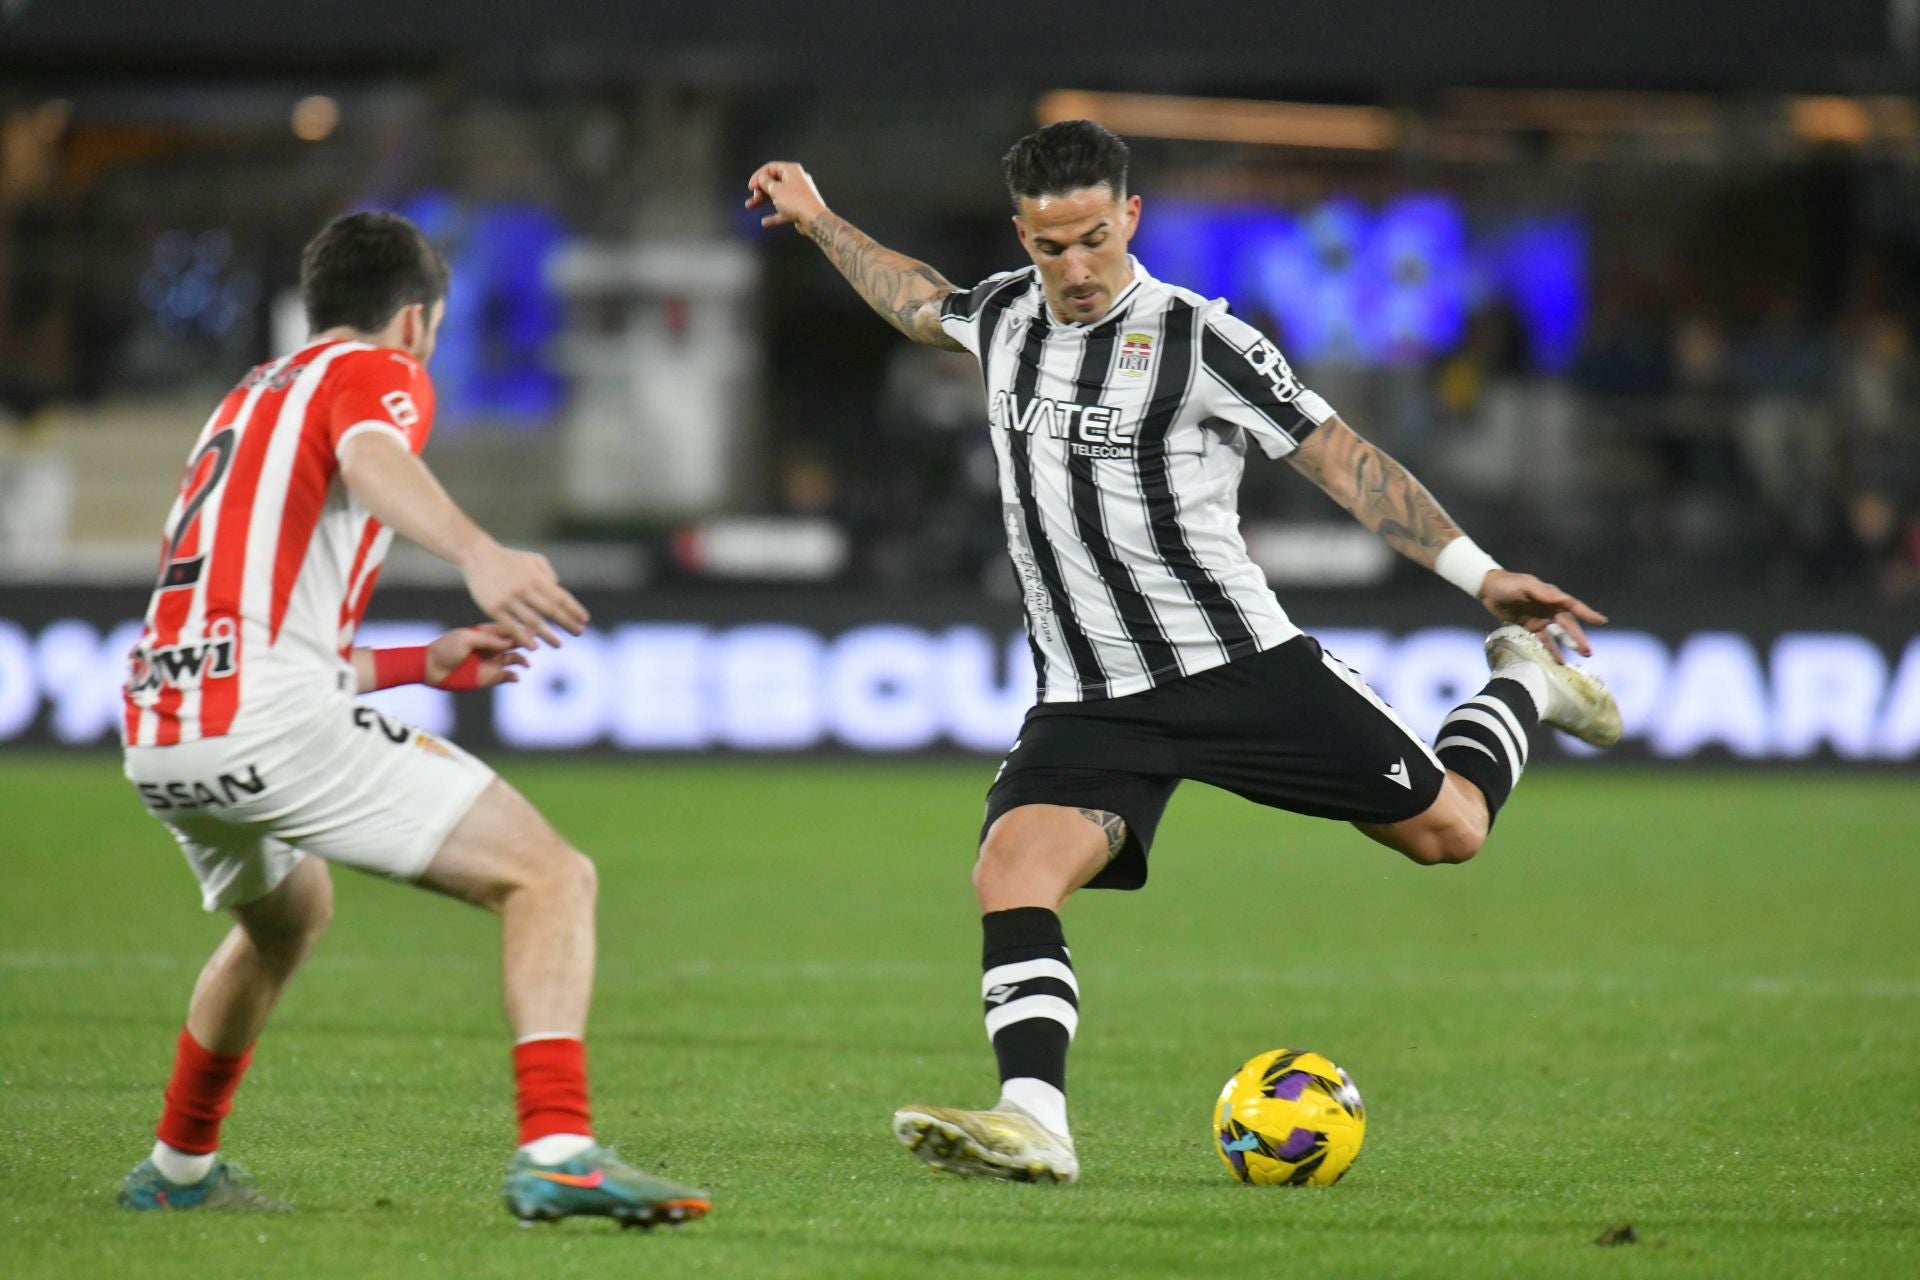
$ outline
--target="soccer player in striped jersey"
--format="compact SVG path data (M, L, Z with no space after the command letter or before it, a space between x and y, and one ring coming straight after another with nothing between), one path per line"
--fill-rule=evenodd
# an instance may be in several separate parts
M1004 161L1015 232L1032 265L959 289L927 265L881 246L829 209L801 164L771 161L751 175L746 204L809 237L877 312L912 340L976 356L985 381L1010 557L1023 596L1039 696L989 791L974 882L983 918L983 1013L1002 1079L999 1104L985 1111L911 1105L894 1114L895 1135L932 1167L965 1175L1069 1181L1079 1174L1065 1109L1065 1059L1079 1019L1079 988L1057 912L1076 888L1142 886L1155 827L1178 781L1200 779L1270 806L1345 821L1420 864L1460 863L1476 854L1521 774L1535 727L1544 721L1600 746L1618 739L1619 713L1599 680L1561 660L1558 638L1590 654L1583 626L1605 618L1556 586L1502 567L1461 532L1426 489L1300 382L1271 340L1208 298L1155 278L1128 252L1142 200L1128 189L1126 144L1094 122L1057 122L1017 142ZM1395 549L1468 592L1504 623L1487 639L1491 681L1449 716L1429 747L1359 677L1294 625L1245 551L1235 501L1245 459L1252 450L1288 462Z
M312 336L304 347L252 370L222 401L196 440L164 531L159 576L125 685L125 771L150 811L170 829L200 884L205 909L227 911L237 923L203 969L188 1006L153 1150L124 1181L119 1203L134 1209L279 1207L219 1155L221 1125L278 996L328 925L333 904L328 862L407 881L493 911L501 917L506 1012L513 1034L520 1142L505 1179L507 1207L523 1220L599 1214L642 1226L702 1216L706 1195L631 1168L592 1137L583 1040L594 966L595 870L510 786L461 748L354 701L354 694L411 682L460 691L511 682L527 648L582 631L588 616L541 555L501 547L455 505L419 458L433 424L434 392L426 372L450 279L442 258L409 221L386 213L355 213L331 222L305 250L301 284ZM421 647L371 650L352 643L395 530L458 567L488 623L454 630Z

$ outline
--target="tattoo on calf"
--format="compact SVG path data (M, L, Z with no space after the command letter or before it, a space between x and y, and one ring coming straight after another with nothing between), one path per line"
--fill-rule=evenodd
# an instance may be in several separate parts
M1126 844L1127 827L1124 819L1116 813L1086 808L1079 808L1079 813L1102 829L1106 839L1106 858L1110 864Z

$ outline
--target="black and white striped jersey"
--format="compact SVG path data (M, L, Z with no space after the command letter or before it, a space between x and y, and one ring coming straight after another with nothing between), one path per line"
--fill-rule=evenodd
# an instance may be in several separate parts
M1248 555L1238 527L1237 492L1249 439L1278 459L1334 413L1326 401L1300 384L1271 340L1227 312L1226 304L1153 279L1134 259L1132 282L1096 324L1065 323L1051 315L1034 268L999 275L944 299L942 328L979 358L985 381L1010 554L1024 601L1041 702L1078 701L1127 695L1273 647L1299 634Z

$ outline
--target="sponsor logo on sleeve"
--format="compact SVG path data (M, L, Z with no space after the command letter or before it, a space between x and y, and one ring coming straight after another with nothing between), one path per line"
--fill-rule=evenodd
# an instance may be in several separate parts
M1282 403L1290 402L1303 393L1305 389L1275 344L1263 338L1243 353L1255 372L1268 381L1277 400Z

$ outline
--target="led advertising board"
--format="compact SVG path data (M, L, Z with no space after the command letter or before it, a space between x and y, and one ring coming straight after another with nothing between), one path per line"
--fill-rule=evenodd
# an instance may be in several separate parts
M910 618L885 616L884 604L808 608L803 597L771 609L741 592L706 606L678 597L665 617L656 598L634 597L627 618L599 603L594 627L559 650L539 650L518 684L461 696L416 686L386 691L367 699L383 710L481 750L664 752L1002 753L1011 743L1035 688L1027 644L1013 621L982 622L1003 610L962 601L943 617L938 602L917 601ZM1608 679L1622 707L1626 739L1609 758L1645 760L1907 762L1920 758L1920 638L1827 626L1773 630L1721 628L1661 632L1611 627L1598 635L1593 666ZM92 746L116 742L126 654L138 636L138 623L100 608L62 612L58 592L35 592L31 612L0 604L0 744ZM1481 632L1468 627L1318 626L1304 613L1300 619L1329 649L1362 673L1417 731L1430 737L1447 711L1485 682ZM422 643L466 611L452 594L398 594L382 601L391 620L366 625L360 640L375 646ZM1536 757L1585 758L1589 750L1553 734Z

